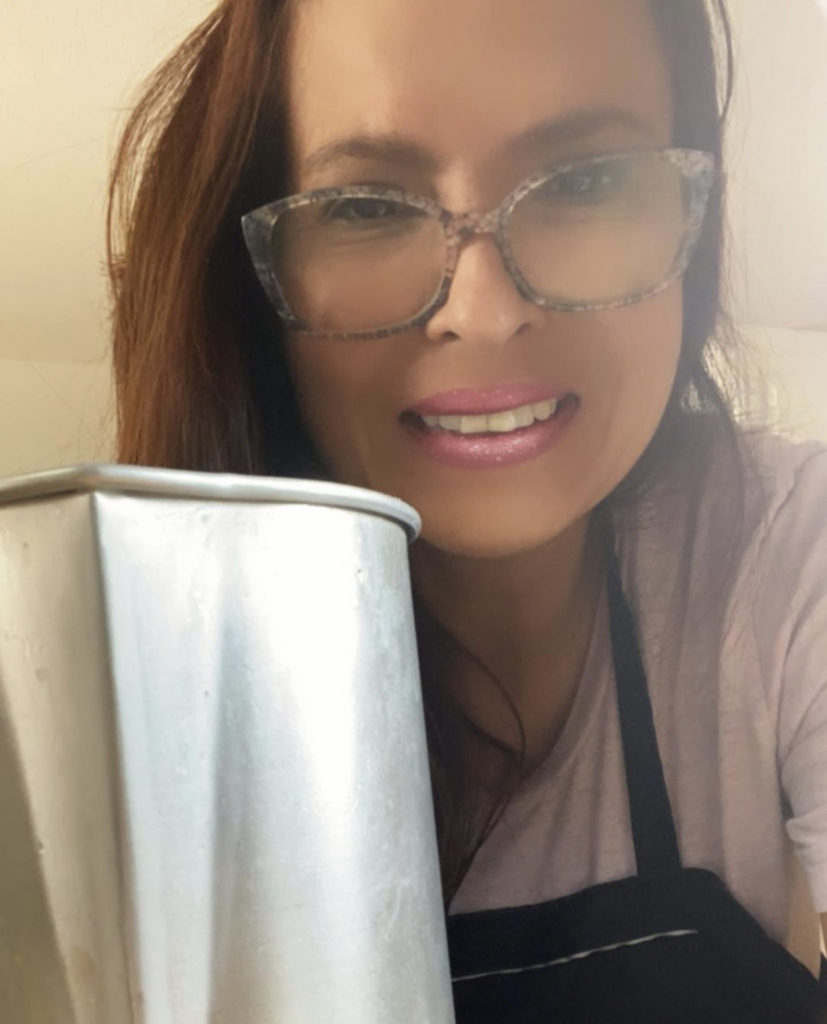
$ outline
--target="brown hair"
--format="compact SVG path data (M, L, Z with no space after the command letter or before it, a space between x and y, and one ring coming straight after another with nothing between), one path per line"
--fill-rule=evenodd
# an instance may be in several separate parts
M189 469L298 476L323 475L301 421L282 354L281 326L253 275L240 232L240 215L286 193L287 188L286 119L283 73L294 0L225 0L152 76L123 133L112 173L108 227L108 258L113 304L113 349L118 407L118 455L123 462ZM439 679L453 643L418 607L417 624L446 900L455 892L475 852L501 812L520 773L521 756L503 750L506 767L499 791L476 808L463 752L468 740L486 742L451 704ZM719 173L700 245L684 279L685 311L682 354L674 390L661 427L630 478L609 501L634 501L642 484L661 473L665 449L671 450L701 410L712 414L734 438L734 420L709 364L728 355L719 343L723 178ZM672 77L676 108L675 145L712 151L721 167L721 122L731 90L730 30L723 0L650 0ZM716 61L715 19L727 53L724 62Z

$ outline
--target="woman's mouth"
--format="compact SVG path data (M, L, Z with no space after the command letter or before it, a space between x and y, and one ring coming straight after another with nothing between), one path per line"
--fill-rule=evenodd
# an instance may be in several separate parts
M402 416L402 423L427 455L442 463L463 468L491 468L509 465L535 458L555 445L579 410L581 401L575 394L567 394L559 398L545 399L487 413L450 413L446 414L407 412Z
M559 402L556 398L536 403L523 405L516 408L491 414L467 415L421 416L422 421L428 429L436 429L461 434L465 436L491 433L498 434L509 433L532 426L536 422L544 422L557 413Z

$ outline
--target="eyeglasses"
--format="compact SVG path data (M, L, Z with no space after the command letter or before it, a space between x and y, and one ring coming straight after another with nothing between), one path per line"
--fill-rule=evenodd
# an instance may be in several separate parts
M526 179L489 213L451 213L429 198L390 187L352 186L315 190L270 203L242 217L244 236L258 277L281 317L291 329L320 336L348 339L384 337L424 325L446 301L464 241L477 234L492 234L505 266L521 295L545 309L576 312L601 310L636 303L665 289L685 272L700 235L715 171L711 154L684 148L599 155L555 166Z

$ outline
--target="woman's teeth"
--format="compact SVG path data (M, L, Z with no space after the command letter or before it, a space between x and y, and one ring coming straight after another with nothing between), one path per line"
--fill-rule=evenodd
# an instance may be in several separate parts
M556 413L559 402L555 399L527 405L510 410L487 415L422 416L424 423L429 429L439 429L465 435L492 433L506 433L531 426L534 422L547 420Z

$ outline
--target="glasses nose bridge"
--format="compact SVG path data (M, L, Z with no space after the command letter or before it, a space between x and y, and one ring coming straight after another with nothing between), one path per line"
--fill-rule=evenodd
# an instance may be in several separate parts
M504 254L500 234L502 206L486 212L469 212L452 215L446 226L448 249L446 265L446 276L452 280L465 242L478 235L491 235L497 250L507 269L511 272Z
M470 212L453 215L448 226L449 237L453 247L458 248L465 242L476 235L485 234L491 234L497 238L502 208L498 207L493 210L484 213Z

